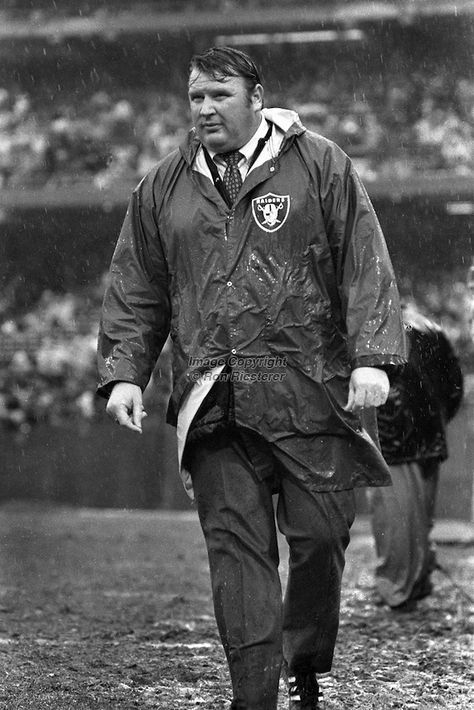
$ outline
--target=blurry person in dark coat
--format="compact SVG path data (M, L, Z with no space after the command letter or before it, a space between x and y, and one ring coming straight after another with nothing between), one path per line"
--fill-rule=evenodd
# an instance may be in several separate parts
M417 601L429 595L432 590L431 573L436 568L435 551L430 539L434 513L440 465L448 456L446 437L446 425L458 411L463 396L463 378L458 360L448 339L440 328L420 314L412 304L404 304L404 316L409 352L408 363L392 381L388 400L378 411L379 436L384 458L390 466L393 486L373 490L371 494L372 526L376 546L377 560L375 575L377 590L382 602L399 611L410 611L416 607Z

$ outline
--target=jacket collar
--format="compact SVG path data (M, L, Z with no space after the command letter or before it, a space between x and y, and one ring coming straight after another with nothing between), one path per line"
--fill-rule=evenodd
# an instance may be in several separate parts
M302 124L298 115L295 111L287 109L275 108L264 109L263 108L262 113L266 120L274 125L285 134L284 136L281 148L283 148L287 140L296 135L299 135L306 130ZM201 145L195 134L195 130L193 127L189 132L187 137L180 147L180 151L185 161L191 166Z

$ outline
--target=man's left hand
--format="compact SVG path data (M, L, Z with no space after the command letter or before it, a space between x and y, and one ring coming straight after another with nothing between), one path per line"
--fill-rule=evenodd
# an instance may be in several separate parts
M390 386L389 379L385 371L375 367L361 367L353 369L349 384L349 394L347 403L343 410L354 412L370 407L378 407L382 405L386 402L389 392Z

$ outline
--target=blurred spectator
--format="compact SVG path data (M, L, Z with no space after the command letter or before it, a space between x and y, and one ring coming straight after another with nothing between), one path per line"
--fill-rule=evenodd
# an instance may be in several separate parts
M375 580L381 602L398 611L411 611L416 607L417 601L432 593L431 573L436 569L436 556L430 537L433 522L440 465L448 456L446 437L446 426L459 409L463 394L463 377L458 360L447 337L439 327L421 315L413 304L406 304L404 309L409 355L407 365L393 378L388 400L378 411L379 433L382 452L390 468L393 486L370 490L372 526L377 554Z
M456 81L455 91L456 103L460 117L464 121L468 122L471 126L474 119L474 81L470 81L462 78Z

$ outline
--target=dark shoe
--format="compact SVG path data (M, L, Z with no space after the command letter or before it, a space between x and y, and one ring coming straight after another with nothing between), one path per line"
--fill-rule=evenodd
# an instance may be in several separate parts
M416 600L421 600L431 595L433 591L433 585L429 575L427 575L417 584L413 590L412 594L410 598Z
M417 600L412 598L411 598L406 601L396 606L390 606L390 610L396 613L400 613L401 614L414 612L417 608Z
M297 673L288 675L289 710L318 710L322 707L321 705L323 698L314 672L308 672L306 673Z
M429 577L425 577L419 584L415 586L409 599L399 605L391 607L392 611L400 613L409 613L415 611L418 605L418 601L420 601L431 595L433 587Z

